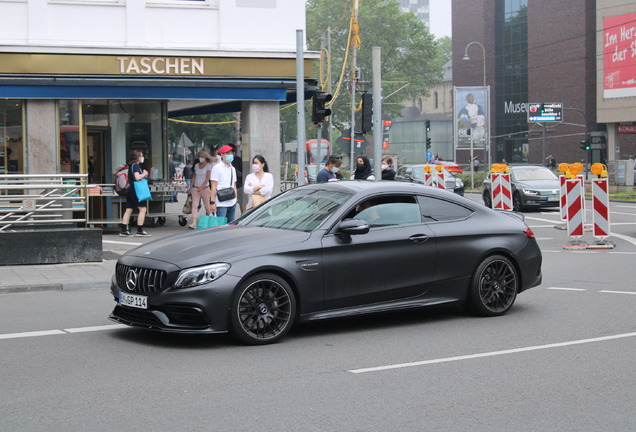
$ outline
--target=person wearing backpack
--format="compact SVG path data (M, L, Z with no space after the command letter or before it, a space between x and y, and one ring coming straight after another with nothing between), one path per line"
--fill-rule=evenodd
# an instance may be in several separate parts
M138 209L137 228L136 236L145 237L151 236L143 230L143 225L146 212L146 201L139 202L132 181L131 185L126 196L126 209L122 221L120 236L129 237L134 235L130 231L129 222L130 218L134 209ZM134 181L146 179L149 175L147 170L142 169L140 164L144 162L144 155L142 151L133 148L130 155L128 178Z

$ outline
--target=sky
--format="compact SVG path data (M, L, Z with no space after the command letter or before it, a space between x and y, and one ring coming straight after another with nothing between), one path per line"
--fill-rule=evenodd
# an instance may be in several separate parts
M444 36L452 37L451 24L452 21L451 16L452 0L430 0L430 24L431 22L430 31L437 38Z

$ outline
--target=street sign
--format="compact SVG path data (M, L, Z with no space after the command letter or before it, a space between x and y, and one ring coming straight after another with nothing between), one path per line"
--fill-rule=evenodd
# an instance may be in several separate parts
M426 155L427 160L431 160L432 159L434 155L433 155L432 151L428 151L427 150Z
M528 122L560 122L563 118L563 103L528 103Z

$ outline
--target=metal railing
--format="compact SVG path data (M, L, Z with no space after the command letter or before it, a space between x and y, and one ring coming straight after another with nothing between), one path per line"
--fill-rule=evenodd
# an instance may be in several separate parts
M52 225L74 225L80 223L86 226L88 213L87 188L88 174L6 174L0 176L0 232L5 231L11 227L41 226Z

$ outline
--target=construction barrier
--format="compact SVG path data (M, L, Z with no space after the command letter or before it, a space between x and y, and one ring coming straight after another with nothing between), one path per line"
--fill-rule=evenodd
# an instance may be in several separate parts
M492 208L501 210L512 211L513 209L512 202L511 183L510 174L493 173L492 175L491 194Z
M424 185L427 186L434 186L434 175L431 173L425 173L424 178Z
M445 177L444 172L438 171L436 177L436 184L437 188L442 189L446 189L445 184Z
M585 211L584 206L583 185L580 178L568 178L566 181L566 195L567 217L567 229L568 235L574 239L564 246L564 249L583 249L587 248L587 243L579 239L584 235L583 216Z
M593 236L599 240L587 247L590 249L612 249L616 246L613 242L606 240L610 233L609 193L609 188L608 184L607 171L604 165L595 163L592 167L592 172L598 175L599 179L592 179L592 186L593 216Z

